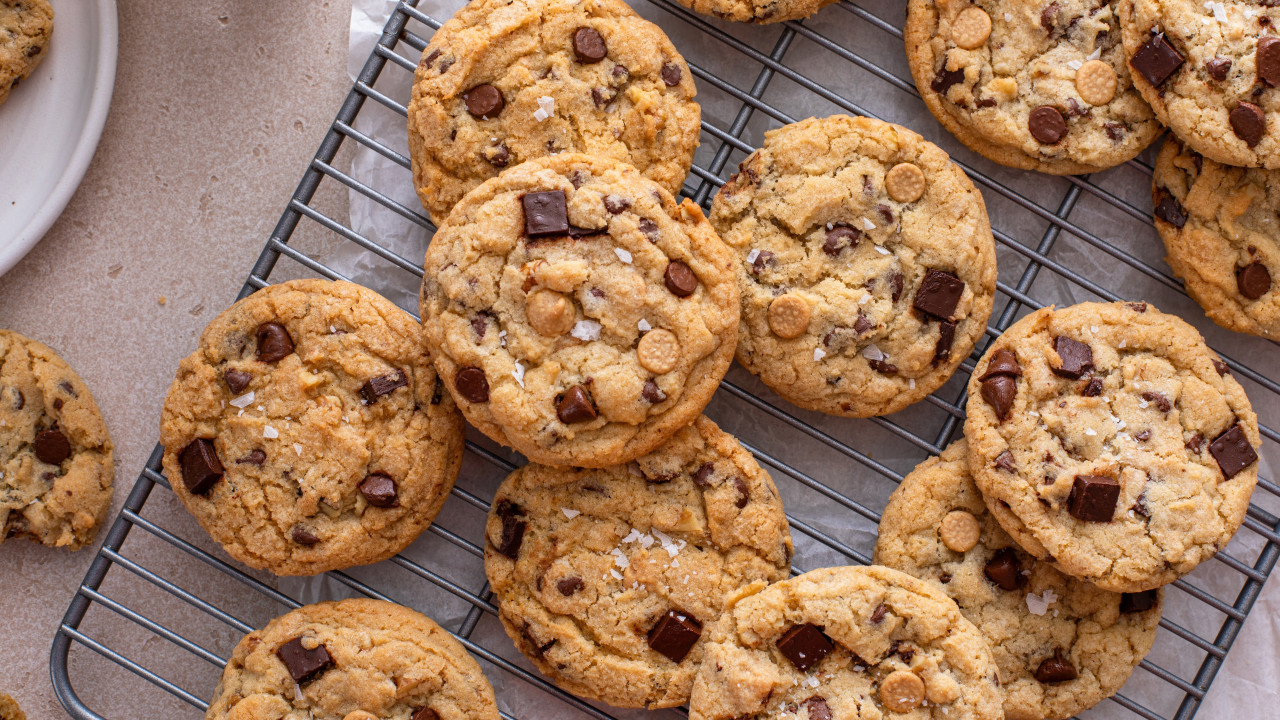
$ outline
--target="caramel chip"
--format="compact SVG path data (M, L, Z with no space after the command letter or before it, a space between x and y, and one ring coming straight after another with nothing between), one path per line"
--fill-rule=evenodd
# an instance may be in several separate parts
M669 372L676 367L680 354L680 348L679 341L676 335L670 331L663 329L655 329L648 332L641 338L637 347L637 356L640 364L647 370L659 375Z
M770 304L767 313L769 327L777 336L787 339L798 337L807 330L810 320L810 311L808 303L798 295L793 293L788 293L774 299Z
M880 694L882 702L886 708L893 712L900 713L908 712L920 706L925 698L925 686L923 680L911 671L897 670L888 675L882 682L880 688Z
M553 337L567 333L575 324L575 314L568 298L564 295L554 291L542 289L529 294L526 298L526 312L530 325L541 335Z
M943 544L952 551L963 553L973 548L978 542L980 535L980 525L977 519L969 512L962 510L955 510L948 513L941 522L939 533Z
M950 32L951 40L960 48L970 50L980 47L986 42L990 35L992 28L992 21L985 11L976 7L969 7L959 13L952 23Z
M1086 62L1077 70L1075 78L1075 86L1081 98L1088 103L1095 106L1108 104L1114 97L1117 89L1117 79L1115 71L1109 64L1100 60L1091 60Z
M910 163L901 163L896 165L886 174L885 181L886 189L891 198L897 202L908 203L916 201L924 194L925 186L925 177L923 172L917 165Z

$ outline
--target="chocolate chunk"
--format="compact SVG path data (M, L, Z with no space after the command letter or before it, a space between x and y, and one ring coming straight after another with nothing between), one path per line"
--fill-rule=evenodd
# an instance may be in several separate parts
M1146 501L1146 492L1145 487L1139 495L1131 508L1135 513L1145 518L1150 518L1151 516L1150 510Z
M1216 81L1224 81L1233 63L1230 58L1220 57L1215 57L1206 62L1205 68L1208 75Z
M557 644L558 640L554 638L547 642L543 643L539 642L536 637L532 634L530 624L525 622L521 630L522 635L536 657L542 658L550 648Z
M1143 302L1130 302L1126 303L1126 307L1138 313L1144 313L1147 311L1148 307L1147 303Z
M303 645L302 637L298 636L287 642L277 649L276 654L286 667L294 681L300 685L307 683L335 664L323 644L317 644L315 648L309 650Z
M931 363L935 366L945 362L949 361L954 340L956 327L956 323L951 321L944 320L940 322L939 331L939 338L935 345L934 357Z
M1103 476L1078 476L1074 480L1067 504L1067 510L1074 517L1085 522L1112 522L1121 487L1117 480Z
M893 215L891 207L884 203L879 203L875 206L878 212L886 223L893 223Z
M1126 614L1144 612L1151 609L1155 606L1157 597L1157 590L1154 589L1135 593L1122 593L1119 606L1120 612Z
M1105 122L1104 128L1110 140L1118 143L1123 139L1128 128L1125 124L1114 122Z
M1035 671L1035 676L1038 681L1044 684L1048 684L1066 682L1077 678L1077 672L1071 663L1061 655L1061 649L1056 649L1053 656L1042 661Z
M268 322L259 326L256 332L257 348L257 359L262 362L274 363L286 357L294 351L295 347L292 337L283 325L276 322Z
M1213 366L1220 376L1223 376L1229 373L1229 368L1226 363L1215 358L1212 362Z
M1238 422L1212 441L1209 446L1209 452L1214 458L1226 478L1230 479L1255 462L1258 457Z
M698 286L699 282L697 277L689 266L680 260L673 260L668 263L663 278L664 284L671 293L679 297L687 297L693 294Z
M238 395L248 386L252 379L251 373L234 369L226 369L223 374L224 381L231 392Z
M659 229L656 223L648 218L641 218L638 222L638 227L642 233L652 242L657 242L660 234Z
M607 55L607 48L605 40L599 32L593 28L587 27L580 27L572 34L572 44L575 55L579 63L590 64L603 60Z
M869 360L870 367L879 373L885 375L896 375L898 371L897 366L882 360Z
M1177 228L1182 228L1186 223L1188 216L1179 200L1162 187L1158 192L1160 200L1156 203L1154 210L1155 217L1169 223Z
M821 662L834 648L834 643L816 626L809 624L792 626L776 643L777 648L799 671L804 672Z
M1052 34L1055 22L1058 16L1059 10L1059 4L1056 2L1052 2L1043 8L1040 17L1040 26L1048 33Z
M1012 408L1017 391L1017 385L1014 379L1006 375L1000 375L982 381L980 390L982 398L994 409L1000 421L1007 419Z
M266 453L261 449L254 449L244 456L236 460L236 464L249 464L257 466L261 466L265 463L266 457Z
M986 108L995 107L999 102L993 97L985 97L977 100L976 105L980 108Z
M646 381L642 389L642 397L651 404L657 404L665 401L667 398L666 394L661 390L654 380L651 379Z
M224 468L218 456L212 439L196 438L179 452L179 461L184 483L190 493L197 495L204 495L223 477Z
M1009 591L1017 590L1026 583L1026 578L1022 573L1022 565L1014 550L1010 546L996 551L984 567L984 575L1002 589Z
M965 76L963 68L952 70L946 70L945 66L938 71L929 87L935 92L945 95L951 87L963 81Z
M883 603L879 603L873 611L870 617L870 622L873 624L878 624L882 622L887 612L887 606Z
M1192 453L1198 455L1202 450L1204 442L1204 438L1202 434L1198 433L1194 433L1191 438L1184 443L1186 448L1192 451Z
M499 168L506 167L510 161L510 151L508 147L505 143L500 143L490 152L484 154L489 163Z
M474 403L480 403L487 402L489 398L489 387L485 373L482 369L472 366L467 366L459 369L455 376L455 388L458 394L468 401Z
M752 270L754 274L758 275L764 271L765 269L774 265L774 254L770 251L759 251L758 255L752 263Z
M922 312L942 320L950 320L965 289L965 284L954 274L932 269L927 272L916 293L912 306Z
M733 477L733 483L735 488L738 493L738 497L735 502L735 506L740 509L745 508L750 500L748 488L744 480L740 477Z
M307 547L312 547L319 543L320 539L308 528L302 525L296 525L291 530L290 534L291 538L294 542Z
M570 596L585 588L585 583L580 577L575 576L567 578L564 578L558 581L556 585L559 592L564 596Z
M557 417L563 423L568 424L591 421L597 417L597 412L593 405L590 393L584 385L573 385L557 401Z
M845 248L855 248L861 236L861 231L840 222L827 230L823 247L823 252L832 257L838 256Z
M477 337L477 344L484 339L487 332L488 321L487 318L487 313L482 312L470 319L470 324Z
M1270 87L1276 87L1280 82L1280 38L1273 36L1267 36L1259 39L1256 48L1255 63L1257 79Z
M833 716L829 706L825 699L817 696L813 696L804 701L803 704L807 711L809 720L832 720Z
M891 290L891 300L896 303L900 298L902 294L904 282L904 277L901 273L895 272L889 278L889 282Z
M437 58L440 56L441 52L439 49L434 49L428 54L424 55L420 62L420 66L424 68L429 69Z
M617 94L616 89L596 87L591 89L591 93L593 104L597 107L603 107L613 100Z
M615 65L611 71L611 76L621 82L625 82L625 80L629 78L629 69L622 65Z
M1007 349L1000 349L993 353L987 365L987 370L978 380L985 381L993 377L1004 375L1014 377L1020 376L1023 374L1015 352Z
M672 609L649 631L646 642L655 651L676 663L681 663L700 637L702 626L694 617L683 612Z
M996 457L995 462L996 466L1010 473L1016 474L1017 468L1014 457L1009 450L1005 450Z
M1028 121L1028 128L1031 135L1041 143L1051 145L1057 144L1064 139L1067 133L1066 121L1059 109L1045 105L1038 107L1031 111Z
M526 235L531 238L565 235L569 230L566 195L562 190L526 193L522 198L522 204L525 221Z
M1163 32L1153 34L1130 60L1130 66L1154 87L1159 87L1183 64L1184 60L1181 54L1166 40Z
M1050 368L1057 375L1072 379L1078 379L1087 372L1094 369L1092 350L1088 345L1064 336L1054 337L1054 349L1060 359L1060 366Z
M1081 395L1085 397L1096 397L1100 395L1103 389L1103 381L1099 378L1095 377L1089 379L1081 391Z
M25 405L25 396L18 388L10 388L11 392L11 406L16 411L22 410Z
M398 503L398 491L395 481L389 476L383 473L374 473L369 475L358 485L358 489L370 505L381 508L397 507Z
M361 387L360 393L365 403L370 405L376 402L380 397L391 393L398 388L408 386L407 375L401 370L397 369L394 373L372 378Z
M55 426L37 434L34 440L34 452L38 460L47 464L58 465L71 455L71 444L61 430Z
M631 202L624 197L614 194L608 194L603 199L603 203L606 210L611 214L617 215L631 208Z
M875 324L864 314L860 312L855 319L853 328L856 334L861 335L875 328Z
M1255 261L1237 270L1236 276L1238 289L1241 295L1250 300L1257 300L1269 291L1271 286L1271 279L1269 271L1265 265Z
M1229 121L1234 133L1250 147L1257 145L1265 133L1266 127L1264 113L1261 107L1252 103L1242 101L1229 113Z
M952 575L948 573L941 573L939 577L939 581L943 584L949 584L952 579Z
M1134 435L1135 439L1141 442L1145 442L1149 440L1151 435L1149 430L1144 430Z
M679 85L683 77L683 73L680 67L673 63L668 63L663 65L660 72L663 82L668 86L673 87Z
M1158 410L1165 413L1169 412L1172 406L1167 397L1160 393L1148 391L1141 393L1141 398L1146 401L1155 404Z
M521 506L504 499L497 502L496 513L502 521L502 530L499 544L495 549L501 554L512 559L517 559L527 525L523 519L524 511Z
M693 482L701 488L706 488L711 485L708 479L714 470L714 465L710 462L705 462L692 476Z
M501 92L494 86L490 84L481 84L473 88L464 94L463 99L469 113L473 116L480 119L491 119L498 116L505 107L505 100Z
M410 720L441 720L439 714L434 710L427 707L418 709L412 716Z

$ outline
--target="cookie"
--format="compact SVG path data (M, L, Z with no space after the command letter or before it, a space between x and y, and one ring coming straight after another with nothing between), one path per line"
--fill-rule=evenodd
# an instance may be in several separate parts
M476 662L457 640L430 619L413 610L387 602L368 599L351 599L303 606L271 621L265 628L251 632L238 643L224 671L206 715L206 720L272 720L285 717L304 717L315 720L499 720L493 690Z
M682 5L702 14L729 21L768 24L809 17L837 0L678 0Z
M1135 84L1162 123L1190 147L1210 159L1236 166L1280 168L1280 136L1270 115L1280 112L1280 97L1269 91L1280 82L1280 38L1276 37L1275 24L1280 22L1280 10L1255 2L1224 0L1208 3L1189 0L1119 0L1118 5L1124 48Z
M54 11L47 0L0 0L0 104L6 100L10 91L31 74L44 57L53 29Z
M1120 38L1116 7L1118 1L1066 0L910 0L904 32L909 65L917 87L928 108L949 131L974 151L1002 165L1054 174L1081 174L1114 167L1136 156L1163 130L1131 79Z
M0 329L0 542L11 537L22 537L53 547L79 549L91 543L110 506L114 476L113 446L99 409L80 377L51 348L11 331Z
M997 282L994 243L982 196L946 153L907 128L871 119L836 116L802 121L767 133L763 147L747 158L715 198L710 219L736 253L743 308L737 352L739 362L781 396L803 408L856 418L889 414L918 401L945 383L985 331Z
M627 165L607 159L567 153L522 164L485 183L461 201L435 235L427 252L419 309L438 370L469 421L496 442L515 448L535 463L583 467L611 466L648 453L701 413L730 365L737 338L739 303L733 256L693 202L676 203L669 193Z
M0 720L27 720L26 716L17 703L13 698L6 694L0 693Z
M982 720L1000 717L1001 694L997 670L986 641L949 598L925 582L887 567L832 567L813 571L736 599L707 631L705 659L696 678L689 708L690 720L728 720L743 717L771 720L850 718L879 718L898 713L937 720Z
M1068 576L1021 550L988 512L982 496L969 473L967 444L961 439L945 449L942 455L922 462L892 494L881 518L874 561L931 582L956 602L962 614L987 638L1000 673L1006 720L1066 719L1116 693L1152 646L1160 618L1163 595L1161 589L1126 595L1108 592Z
M565 152L578 152L629 163L672 194L678 194L689 171L700 133L700 112L692 72L661 29L639 16L621 0L475 0L458 11L431 39L416 70L408 118L409 142L414 181L421 201L438 225L466 193L508 168L529 160Z
M430 524L454 484L461 460L464 426L455 405L438 380L414 319L371 290L347 282L296 280L260 289L217 316L201 334L198 349L182 361L164 404L161 426L164 470L178 498L232 557L250 566L283 575L306 575L384 560L406 547Z
M1086 303L1060 309L1046 308L1022 318L997 339L977 365L970 382L965 426L972 474L999 523L1027 552L1056 562L1060 570L1113 592L1142 592L1174 581L1225 546L1244 518L1257 475L1258 421L1243 390L1193 327L1144 303Z
M1280 171L1238 168L1215 163L1170 137L1159 154L1153 174L1153 201L1156 228L1165 244L1168 262L1176 275L1183 278L1187 291L1204 309L1209 318L1228 329L1268 337L1280 336L1280 293L1273 288L1272 273L1280 274L1280 242L1274 224L1280 208Z
M497 491L486 529L485 567L504 627L522 653L566 691L621 707L671 708L687 701L695 672L703 657L702 630L718 616L725 600L746 587L758 588L787 577L793 548L784 511L771 478L735 440L702 416L659 449L631 463L606 468L562 470L531 464L511 474Z

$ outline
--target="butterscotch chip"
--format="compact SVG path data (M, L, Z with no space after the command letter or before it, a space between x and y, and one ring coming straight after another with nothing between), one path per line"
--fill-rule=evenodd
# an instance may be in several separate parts
M537 290L527 295L525 309L530 325L541 335L552 337L565 334L572 328L575 322L575 313L569 299L563 294L549 290Z
M962 11L951 24L951 39L959 47L965 49L976 49L985 43L991 34L992 26L991 20L985 11L976 7L971 7Z
M943 543L951 550L962 553L972 549L979 541L981 529L978 520L969 512L962 510L955 510L948 513L942 520L939 533Z
M810 320L810 309L807 301L792 292L778 297L772 301L767 312L767 319L770 329L777 335L785 339L795 338L804 333L808 327Z
M656 374L665 374L675 368L680 356L680 345L677 336L673 333L664 329L656 329L646 333L640 340L637 347L638 362L646 369Z
M892 168L886 175L885 179L886 189L892 199L898 202L907 203L916 201L923 196L925 188L925 177L923 172L917 165L910 163L900 163Z
M1117 79L1115 71L1109 64L1098 60L1091 60L1084 63L1076 73L1075 86L1082 99L1093 105L1104 105L1108 103L1114 98L1117 88Z
M880 691L881 700L885 707L894 712L908 712L920 706L925 698L925 686L923 680L911 671L897 670L888 675L881 684Z

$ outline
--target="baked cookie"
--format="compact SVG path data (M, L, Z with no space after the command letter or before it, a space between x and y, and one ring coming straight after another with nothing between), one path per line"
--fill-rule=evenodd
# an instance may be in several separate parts
M426 339L432 349L437 368L468 420L486 435L542 464L598 467L614 465L648 453L702 412L730 364L737 339L739 300L733 257L694 203L677 204L669 193L624 163L577 154L560 154L514 167L468 194L436 233L427 252L420 304Z
M306 575L380 561L405 548L430 524L454 484L461 460L464 423L438 379L413 318L374 292L347 282L296 280L261 289L217 316L203 332L197 350L182 361L164 404L162 420L163 466L175 493L202 525L237 561L281 575Z
M719 615L724 601L746 587L759 587L788 577L793 547L783 507L771 478L735 440L703 416L656 451L633 462L600 469L559 469L532 464L512 473L497 491L486 529L485 567L504 627L519 649L544 673L569 692L621 707L673 708L687 701L696 669L703 656L702 629Z
M265 628L248 633L234 649L206 714L206 720L272 720L295 717L321 720L499 720L493 690L477 663L449 633L419 612L391 603L368 599L351 599L303 606L271 621Z
M1236 166L1280 168L1280 97L1269 91L1280 82L1280 37L1276 37L1276 24L1280 22L1280 9L1253 1L1223 0L1208 3L1197 0L1118 0L1124 47L1136 86L1160 120L1193 149L1214 160Z
M465 194L504 169L532 159L564 152L579 152L629 163L674 195L679 193L698 145L701 117L692 72L661 29L639 16L621 0L475 0L458 11L431 39L417 68L408 115L409 144L414 180L421 201L438 225Z
M965 428L972 474L999 523L1028 553L1056 561L1060 570L1114 592L1141 592L1172 582L1224 547L1243 521L1257 476L1258 424L1245 392L1193 327L1144 303L1085 303L1061 309L1045 308L1020 319L990 346L970 380Z
M910 472L890 498L881 519L874 561L934 583L958 604L961 612L987 638L999 670L1004 699L1004 717L1008 720L1037 720L1069 718L1117 692L1153 644L1161 613L1162 589L1124 595L1103 590L1065 575L1021 550L987 511L984 500L968 471L968 445L961 439Z
M889 414L918 401L946 382L985 331L997 282L994 243L982 196L946 153L909 129L872 119L836 116L805 120L767 133L763 147L747 158L714 199L711 221L738 255L742 310L737 356L740 363L786 399L803 408L856 418Z
M53 29L54 11L47 0L0 0L0 104L6 100L11 89L23 79L29 76L44 57Z
M833 4L837 0L677 0L683 5L697 12L725 20L737 22L750 22L762 24L774 23L804 18L812 15L828 5Z
M1230 167L1206 158L1171 137L1166 141L1158 157L1153 175L1153 200L1156 227L1165 244L1168 262L1176 275L1183 278L1188 292L1205 310L1209 318L1228 329L1268 337L1280 337L1280 292L1273 291L1272 272L1280 273L1280 234L1275 221L1280 211L1280 171Z
M1140 153L1163 129L1133 84L1125 60L1115 9L1118 0L910 0L904 32L909 65L917 87L928 108L949 131L972 150L1002 165L1054 174L1088 173L1119 165Z
M0 693L0 720L27 720L26 716L17 703L13 698L6 694Z
M1001 693L995 665L985 639L946 596L927 583L893 569L873 566L827 568L810 572L734 599L717 622L707 629L705 657L695 681L689 708L690 720L726 720L743 717L771 720L853 718L870 720L898 714L937 720L984 720L1001 717Z
M99 409L80 377L51 348L11 331L0 329L0 543L10 537L22 537L53 547L79 549L91 543L110 506L114 476L113 447Z

